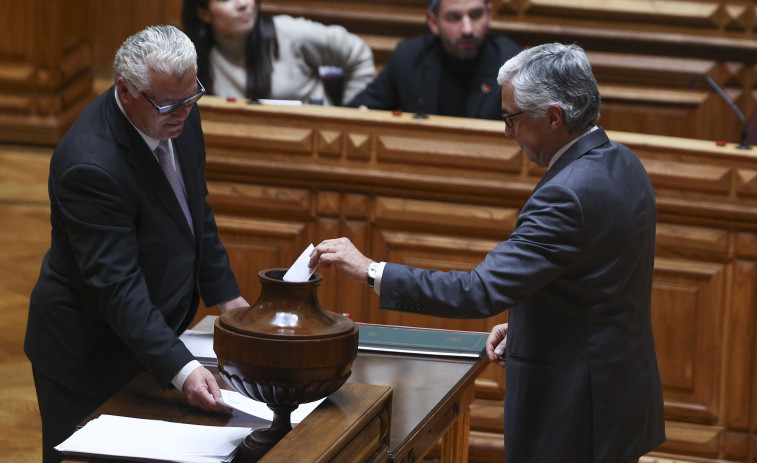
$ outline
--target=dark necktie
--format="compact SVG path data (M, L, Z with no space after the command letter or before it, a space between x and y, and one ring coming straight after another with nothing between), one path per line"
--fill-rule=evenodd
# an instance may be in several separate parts
M159 163L176 196L189 225L191 231L194 232L191 216L181 181L176 170L173 165L168 144L170 140L161 140L155 151L158 157Z

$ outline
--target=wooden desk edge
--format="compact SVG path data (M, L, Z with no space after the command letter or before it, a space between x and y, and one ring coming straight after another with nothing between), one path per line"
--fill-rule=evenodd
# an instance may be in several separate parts
M391 387L347 382L339 389L339 394L333 395L291 431L272 449L261 459L261 463L305 461L320 462L331 462L338 456L339 461L365 461L362 455L358 458L349 455L350 444L359 440L372 442L374 449L370 452L372 462L386 461L388 454L391 419L391 407L392 391ZM364 406L353 407L356 402Z
M445 455L442 455L441 463L466 463L468 456L468 445L470 430L470 407L475 397L475 380L489 363L486 354L482 354L469 371L435 408L430 414L432 418L406 438L404 442L391 453L389 458L391 462L419 461L429 453L440 436Z

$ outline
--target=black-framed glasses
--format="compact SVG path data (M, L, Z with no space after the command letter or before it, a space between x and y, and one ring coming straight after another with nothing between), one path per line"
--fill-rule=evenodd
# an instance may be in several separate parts
M513 123L512 119L515 117L524 113L524 110L513 114L510 114L502 113L502 117L505 123L506 127L511 128L513 127Z
M196 76L196 81L198 85L199 89L198 93L180 102L171 104L170 105L160 106L143 92L139 92L143 96L157 109L159 117L170 114L183 107L190 106L197 102L207 91Z

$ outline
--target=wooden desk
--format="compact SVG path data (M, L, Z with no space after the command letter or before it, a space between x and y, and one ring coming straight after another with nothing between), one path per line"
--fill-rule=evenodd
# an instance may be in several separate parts
M389 387L354 383L347 383L326 400L261 459L260 463L329 462L377 463L387 461L392 392ZM200 425L247 427L255 429L267 427L271 422L234 410L230 415L206 413L189 407L183 395L178 390L162 391L149 373L145 372L136 377L88 418L86 422L102 414L126 416ZM69 462L96 461L71 458L64 461ZM220 385L226 385L215 372Z
M350 381L390 386L394 393L393 398L389 462L418 463L442 436L442 463L463 463L468 461L468 443L470 416L469 408L474 398L474 380L489 362L486 358L459 360L415 356L369 353L361 351L353 366L353 372Z
M451 358L366 352L361 350L352 367L352 374L347 384L359 383L388 386L393 390L391 428L388 456L388 462L409 463L420 462L437 441L442 438L442 463L464 463L468 461L468 445L470 422L470 406L475 396L475 379L489 363L486 357L458 359ZM206 316L192 329L211 333L216 316Z
M361 352L353 364L351 379L319 407L269 452L261 462L274 463L349 461L386 461L394 463L420 462L438 440L442 437L442 463L464 463L468 461L469 409L474 397L475 379L489 363L485 356L473 359L459 359ZM88 420L105 413L109 414L207 425L230 426L266 427L269 422L235 411L229 416L213 415L190 409L179 391L162 391L147 373L143 373L97 410ZM205 317L194 329L207 331L215 317ZM358 451L383 448L382 457L369 452ZM390 425L384 422L390 416ZM226 385L219 377L219 384Z

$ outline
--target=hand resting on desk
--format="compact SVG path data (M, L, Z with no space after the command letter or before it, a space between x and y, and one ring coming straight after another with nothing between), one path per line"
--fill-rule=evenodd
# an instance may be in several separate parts
M204 367L198 367L187 378L184 384L182 392L187 399L190 405L210 412L230 413L232 409L218 402L221 397L220 389L215 378L211 372Z

